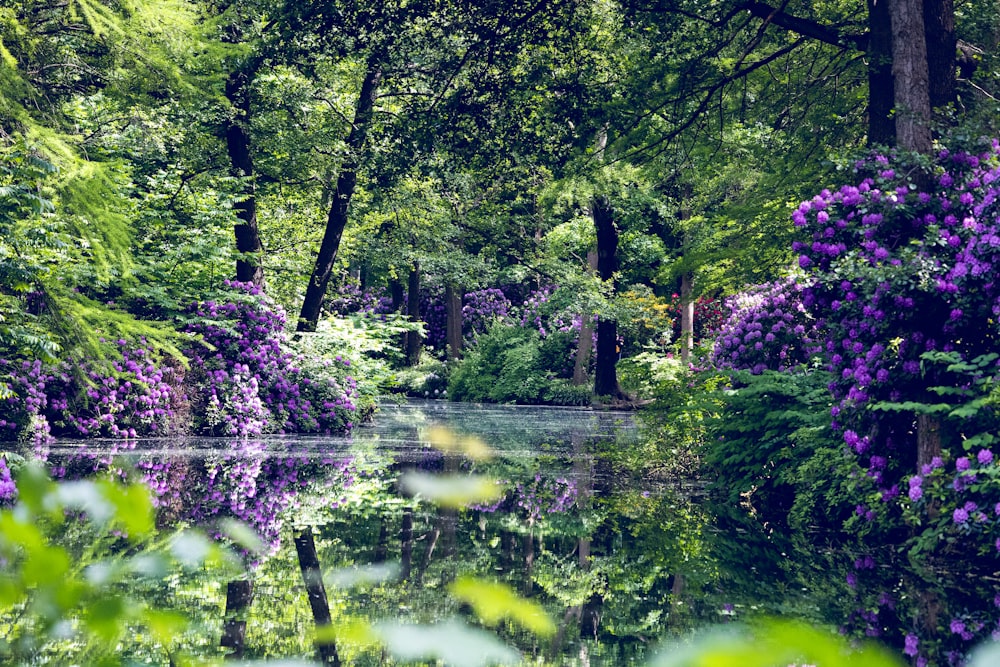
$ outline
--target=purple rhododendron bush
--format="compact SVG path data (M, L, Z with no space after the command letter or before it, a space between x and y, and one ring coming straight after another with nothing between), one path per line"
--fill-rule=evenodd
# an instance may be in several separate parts
M852 180L836 190L824 190L796 208L792 218L802 235L794 246L802 273L795 278L761 286L730 300L732 313L716 341L713 360L717 368L752 372L810 373L810 359L830 373L830 428L844 454L846 464L831 471L839 477L840 501L848 506L844 525L858 553L846 576L853 606L843 630L880 638L899 647L916 665L958 664L976 643L1000 636L1000 597L995 596L995 574L1000 568L1000 472L998 454L997 390L1000 365L1000 145L994 140L988 149L977 152L940 150L929 165L900 155L877 154L853 163Z
M228 282L226 299L192 305L182 330L192 335L183 361L156 353L144 340L111 342L117 353L110 363L82 359L57 362L0 360L0 374L13 393L0 402L0 440L29 443L40 456L51 437L104 437L121 439L181 433L246 437L266 433L332 433L345 431L371 414L371 401L359 399L349 360L338 357L327 360L305 359L289 351L285 334L286 314L254 285Z

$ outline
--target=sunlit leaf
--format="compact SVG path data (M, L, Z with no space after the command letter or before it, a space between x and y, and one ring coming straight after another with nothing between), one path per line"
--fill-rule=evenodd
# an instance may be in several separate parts
M495 625L505 618L514 621L539 636L548 637L555 633L557 627L541 606L534 602L520 597L509 587L501 583L484 581L471 577L460 577L450 587L451 593L469 604L481 620L488 625Z
M966 664L966 667L994 667L1000 664L1000 642L991 641L976 648L971 655L969 660Z
M442 426L432 426L427 431L425 436L429 443L435 448L446 453L461 454L476 460L488 460L492 455L490 448L481 439L474 436L460 436L452 430Z
M265 546L263 542L252 528L245 523L229 518L224 518L219 523L219 530L237 545L254 554L261 554L265 552Z
M400 567L398 563L380 563L375 564L342 568L328 572L324 577L324 582L333 588L347 589L366 586L396 580L400 572Z
M98 524L107 524L115 514L115 507L94 483L87 481L63 482L57 486L56 496L63 507L84 512L90 520Z
M457 667L479 667L489 665L511 665L520 663L520 654L488 632L467 625L456 619L451 619L442 623L431 625L405 624L385 622L374 625L375 633L393 656L400 660L408 661L438 659L449 665Z
M208 538L200 533L193 531L185 531L176 535L170 545L170 550L173 556L184 566L190 568L198 567L210 556L212 549L212 544Z
M819 667L901 667L901 663L884 649L875 645L852 646L841 636L814 628L800 622L771 620L752 627L734 626L724 629L716 628L700 634L688 642L667 644L648 665L652 667L783 667L794 664L807 664Z
M126 603L120 596L107 596L95 601L86 608L85 621L90 630L102 639L109 641L116 639L124 629L123 617L127 614Z
M493 501L500 497L503 489L491 479L479 476L457 475L445 475L437 476L423 473L411 472L401 477L400 484L403 491L411 495L418 495L443 507L454 508L461 508L473 503L483 503Z
M167 644L179 634L187 626L187 621L183 615L177 612L164 611L160 610L147 610L144 616L145 623L154 637L161 643Z

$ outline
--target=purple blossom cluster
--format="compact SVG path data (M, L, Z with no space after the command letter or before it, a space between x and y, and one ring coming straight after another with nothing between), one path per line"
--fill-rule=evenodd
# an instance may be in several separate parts
M469 507L480 511L491 512L510 509L524 514L527 520L533 523L538 521L547 514L565 513L575 506L579 494L576 481L563 477L549 478L537 473L530 480L516 482L509 489L505 496L493 503L485 505L475 504ZM499 481L498 484L509 486L509 481Z
M794 277L758 286L725 301L730 314L720 327L711 359L718 368L750 370L755 375L767 370L785 371L804 363L820 351L816 323L802 304L803 286Z
M185 330L200 335L204 344L189 349L193 382L191 395L198 431L215 435L250 436L268 432L337 432L350 429L357 418L357 383L349 373L350 362L339 357L313 368L310 361L285 351L285 313L252 284L228 282L233 298L224 302L208 301L191 307L194 319Z
M16 500L17 496L17 489L15 481L12 478L11 472L4 457L0 457L0 505L9 504Z
M495 321L505 321L509 318L513 304L500 288L489 288L466 293L463 298L462 316L463 320L463 334L467 343L473 343L479 335L485 333L491 323Z
M922 390L920 355L928 351L957 351L969 358L992 349L997 331L993 323L1000 312L1000 283L994 278L1000 262L1000 167L997 160L998 146L995 141L991 151L978 155L941 151L937 156L937 171L931 188L921 188L894 166L892 158L880 154L855 165L860 181L835 191L826 190L798 207L792 219L812 240L794 244L801 264L813 279L803 292L803 304L825 321L825 349L829 367L839 377L833 389L839 401L840 422L853 424L859 433L867 428L865 406L875 400L902 400L915 398L907 386Z
M325 307L329 312L339 315L346 315L358 313L385 314L392 312L392 301L383 288L379 287L371 287L363 289L355 282L347 281L339 285L335 294L329 296L324 303Z
M121 339L114 343L121 357L106 364L86 361L45 364L38 360L17 362L0 359L0 374L4 375L15 394L0 404L0 439L12 440L19 437L33 445L38 454L52 436L134 438L141 435L162 435L171 431L180 405L185 399L179 387L182 377L177 364L158 360L143 339L135 346Z

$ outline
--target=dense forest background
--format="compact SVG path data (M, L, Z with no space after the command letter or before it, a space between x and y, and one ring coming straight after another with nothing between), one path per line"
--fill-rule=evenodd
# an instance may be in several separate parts
M1000 470L997 443L1000 234L1000 10L993 0L678 1L635 0L387 1L17 0L0 6L0 444L0 484L1 558L18 566L0 589L25 610L46 548L24 517L47 516L42 495L60 493L27 462L45 458L54 437L124 439L165 435L229 436L239 443L260 435L345 433L372 416L380 396L395 392L467 402L645 407L646 439L611 455L610 467L645 480L693 476L787 553L816 552L818 571L849 555L845 583L828 597L843 601L840 628L848 635L881 637L917 664L954 664L1000 626L994 589L1000 551ZM147 491L110 484L95 492L152 510ZM50 619L9 625L33 642L60 626ZM679 600L685 577L679 568L662 600ZM588 554L593 533L565 540ZM582 617L598 588L569 610ZM134 530L152 534L148 515Z

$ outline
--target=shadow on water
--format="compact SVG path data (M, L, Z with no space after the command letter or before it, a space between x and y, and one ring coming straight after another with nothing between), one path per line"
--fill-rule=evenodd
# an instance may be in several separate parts
M470 607L449 591L449 584L467 575L500 582L543 605L557 629L544 639L506 622L492 630L529 660L549 664L623 664L644 659L660 639L758 612L789 612L818 619L828 614L814 600L839 594L838 584L825 581L805 591L793 560L782 553L778 542L734 508L710 507L698 493L630 477L599 453L635 445L643 437L631 414L580 409L477 405L418 401L382 407L373 424L358 428L348 437L272 436L247 440L208 438L151 439L128 442L54 443L48 461L55 475L72 478L108 469L145 478L154 492L162 527L194 523L211 528L222 518L236 518L249 524L266 542L265 555L254 558L247 577L216 590L218 617L204 619L232 655L251 657L317 656L327 664L387 664L380 649L342 641L338 651L309 643L315 622L346 625L352 617L428 623L470 616ZM476 475L491 479L502 492L496 497L455 510L400 491L399 477L415 472L457 477ZM433 448L428 435L433 426L445 426L463 437L474 436L493 449L491 458L477 458Z

